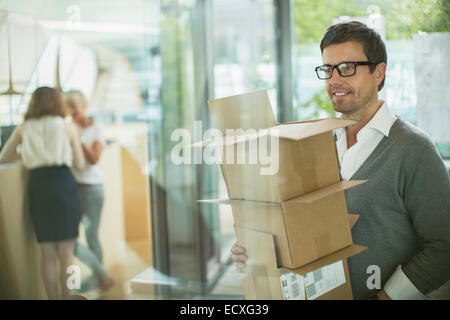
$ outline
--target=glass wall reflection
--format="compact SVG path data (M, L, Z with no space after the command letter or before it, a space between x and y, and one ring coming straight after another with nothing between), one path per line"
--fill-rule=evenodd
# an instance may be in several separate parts
M326 26L349 17L366 20L375 14L381 14L389 58L384 97L395 114L424 128L436 128L436 139L443 157L450 158L448 129L439 122L421 122L420 118L427 120L418 92L419 60L431 52L428 46L417 55L418 32L449 34L448 20L442 22L433 1L419 1L412 7L405 6L405 1L334 1L314 1L292 0L292 48L280 49L281 26L275 15L281 0L134 0L113 2L104 0L74 1L46 0L0 2L0 121L3 142L14 125L21 123L32 92L39 86L57 87L62 91L80 89L89 100L88 114L104 126L108 143L102 162L107 175L105 184L106 200L100 234L105 247L105 266L118 280L117 286L105 293L91 293L93 298L112 299L166 299L243 298L242 283L230 260L230 248L235 239L231 207L214 204L199 204L197 200L228 198L227 190L219 165L205 163L201 149L188 146L207 138L204 133L215 126L210 116L208 100L264 89L268 90L274 114L287 107L279 104L280 58L277 53L291 51L294 121L337 116L324 90L324 83L315 76L314 68L322 63L319 43ZM419 12L426 9L436 18L433 23ZM442 106L439 121L448 119L448 108ZM436 68L436 79L443 79L443 69ZM436 52L447 52L443 45ZM436 54L431 62L440 63Z

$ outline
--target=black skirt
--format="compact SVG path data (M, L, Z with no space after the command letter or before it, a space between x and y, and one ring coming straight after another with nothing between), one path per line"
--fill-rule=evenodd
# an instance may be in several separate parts
M57 242L77 238L80 219L80 213L78 191L76 182L70 170L67 166L54 166L50 167L42 167L30 170L29 181L29 200L31 217L38 243L47 242Z

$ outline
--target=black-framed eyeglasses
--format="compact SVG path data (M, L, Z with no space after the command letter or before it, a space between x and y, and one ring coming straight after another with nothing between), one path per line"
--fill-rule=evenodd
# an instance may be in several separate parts
M338 72L341 77L348 77L352 76L356 74L356 67L359 65L376 65L379 63L367 61L353 62L349 61L345 61L336 65L332 65L328 64L316 67L315 71L319 79L324 80L332 78L333 70L336 68Z

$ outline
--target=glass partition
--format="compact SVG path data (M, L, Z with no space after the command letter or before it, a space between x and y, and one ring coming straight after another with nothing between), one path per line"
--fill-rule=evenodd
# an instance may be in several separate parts
M3 140L9 133L11 125L19 125L33 89L43 85L58 87L61 91L80 89L89 98L88 114L104 126L108 142L104 164L109 173L105 185L108 195L101 232L106 249L105 266L119 281L112 290L100 295L90 292L92 298L105 299L243 299L242 275L236 273L230 259L230 248L236 239L232 212L230 206L199 203L198 200L228 198L227 188L220 166L204 161L202 149L189 146L208 138L206 131L214 127L207 101L263 89L268 90L272 110L279 123L286 99L280 79L287 80L293 89L294 117L288 112L285 120L304 120L337 116L324 89L324 83L314 74L314 68L322 63L319 43L326 28L332 23L354 18L364 21L378 16L381 30L386 40L388 58L386 83L382 95L394 113L425 128L435 126L441 152L450 158L448 133L442 124L448 115L448 108L441 107L440 119L428 119L420 102L418 72L425 69L417 64L432 50L426 45L418 48L423 32L449 33L448 21L443 19L444 5L439 1L415 1L409 6L407 0L391 1L333 0L196 0L62 1L58 0L26 1L0 1L0 51L0 88L0 122ZM290 57L292 51L292 76L280 74ZM18 93L8 94L10 79ZM291 18L295 27L291 30L283 20ZM437 53L430 63L441 64ZM292 35L292 49L285 38ZM448 48L438 47L437 52L447 52ZM443 79L442 67L436 74Z

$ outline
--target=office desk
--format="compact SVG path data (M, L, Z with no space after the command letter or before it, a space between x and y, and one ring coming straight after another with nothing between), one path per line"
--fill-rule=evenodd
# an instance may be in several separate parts
M5 299L46 299L46 295L41 277L40 258L40 251L31 222L31 218L29 214L26 187L28 176L27 170L18 162L11 164L0 165L0 298Z

